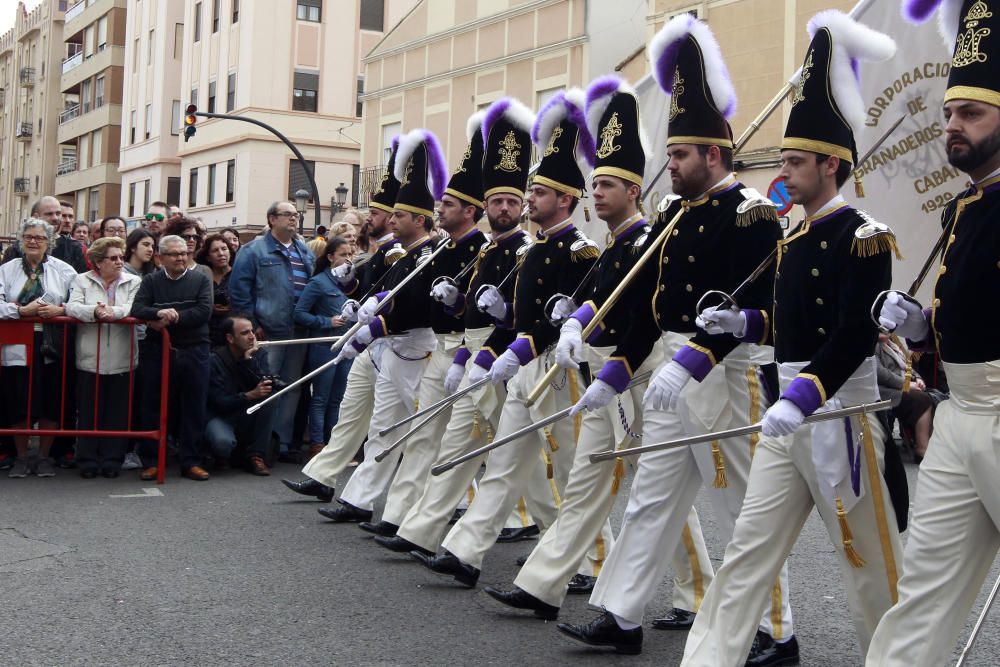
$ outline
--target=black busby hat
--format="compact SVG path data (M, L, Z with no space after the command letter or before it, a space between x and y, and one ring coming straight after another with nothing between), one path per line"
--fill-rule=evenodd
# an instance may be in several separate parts
M531 149L530 131L534 120L534 114L524 105L516 99L507 97L494 102L486 111L482 125L482 132L484 140L483 177L484 200L494 194L507 193L523 198L526 189L530 165Z
M648 48L649 56L657 82L670 98L667 145L686 143L733 148L732 131L728 121L736 111L736 95L718 44L708 25L687 13L672 18L654 38Z
M435 202L443 195L447 171L443 153L435 135L427 129L416 129L401 137L393 173L400 184L394 208L419 215L433 216Z
M889 36L862 25L838 10L826 10L815 15L807 25L812 39L807 49L804 63L793 86L790 111L781 148L802 150L835 156L852 164L857 164L857 151L854 135L864 125L865 105L860 91L859 60L878 61L889 59L895 52L895 43Z
M903 7L906 18L917 23L924 22L938 7L938 27L945 44L953 54L944 102L954 99L965 99L983 102L1000 107L1000 13L992 11L984 0L904 0Z
M391 150L389 160L378 186L369 198L369 206L391 213L393 211L400 184L394 174L394 169L400 138L398 134L391 140Z
M639 105L634 89L619 76L610 75L601 77L591 83L587 90L586 99L587 126L595 142L595 166L592 176L609 175L619 177L642 187L646 156L650 153L646 136L639 117Z
M482 167L484 153L482 133L482 122L485 112L481 111L472 115L467 122L467 132L468 144L459 166L452 176L444 192L464 201L466 205L471 204L480 208L484 207Z
M585 186L585 180L578 161L583 160L591 167L594 161L594 143L586 124L584 92L577 87L555 94L538 114L532 129L532 140L543 155L533 178L534 182L578 198L582 197Z

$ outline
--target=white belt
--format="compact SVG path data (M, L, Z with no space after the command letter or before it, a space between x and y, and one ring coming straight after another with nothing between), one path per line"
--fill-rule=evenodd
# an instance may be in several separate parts
M1000 360L981 363L961 364L942 362L948 382L951 404L960 411L974 414L997 415L1000 411Z

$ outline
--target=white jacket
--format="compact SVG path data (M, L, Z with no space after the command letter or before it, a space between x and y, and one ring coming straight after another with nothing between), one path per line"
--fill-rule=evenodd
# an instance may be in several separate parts
M138 345L133 327L120 324L79 324L76 334L76 365L78 369L97 373L98 351L98 331L100 339L100 375L127 373L130 368L129 352L132 352L131 364L133 369L138 360ZM66 305L66 314L83 322L95 322L94 311L98 303L108 304L109 300L102 280L93 270L76 276L69 300ZM124 271L115 288L113 309L115 320L128 316L135 296L141 283L139 277Z
M27 279L22 263L22 258L13 258L0 266L0 319L19 319L16 301ZM43 284L44 291L51 296L54 305L62 305L65 300L77 274L71 265L51 256L47 256L44 263ZM7 345L2 348L2 366L26 366L25 345Z

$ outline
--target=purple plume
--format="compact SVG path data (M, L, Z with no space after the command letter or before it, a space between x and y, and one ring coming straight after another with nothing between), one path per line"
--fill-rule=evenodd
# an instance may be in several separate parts
M540 144L539 132L542 122L548 114L556 107L560 107L564 106L565 92L560 90L553 95L537 114L535 122L532 126L531 133L532 142L536 144Z
M398 147L401 135L397 134L391 138L391 150L394 151L398 149Z
M505 97L493 103L487 110L483 119L482 128L484 150L486 149L489 135L492 127L504 114L511 105L511 98Z
M585 111L568 99L563 100L567 110L567 119L579 128L578 147L587 164L593 167L596 159L596 145L595 140L588 127Z
M903 0L902 5L902 15L908 21L915 24L919 24L928 20L943 0Z
M655 64L657 81L660 83L661 88L668 96L672 95L673 89L672 82L678 56L681 48L688 35L684 35L684 37L669 44Z
M622 79L615 75L605 75L597 78L589 85L586 91L586 108L589 109L595 100L611 94L617 91L622 83Z
M444 193L448 180L448 172L445 155L436 136L430 130L423 130L427 154L428 168L431 182L428 186L435 200L440 200Z

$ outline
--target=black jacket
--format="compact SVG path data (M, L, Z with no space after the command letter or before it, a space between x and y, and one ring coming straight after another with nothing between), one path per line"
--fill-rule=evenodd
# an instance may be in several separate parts
M210 417L225 417L238 416L256 402L246 398L244 394L254 389L260 381L261 376L266 374L267 362L267 351L261 348L249 359L238 359L234 357L227 346L223 345L214 349L210 359L210 383L207 406Z
M179 279L173 280L168 277L162 268L144 277L132 305L131 316L145 320L158 320L157 312L162 309L173 308L178 311L180 319L168 327L172 347L181 349L209 343L209 322L213 304L213 287L211 279L199 271L189 270ZM150 328L147 332L146 343L159 349L161 334Z

